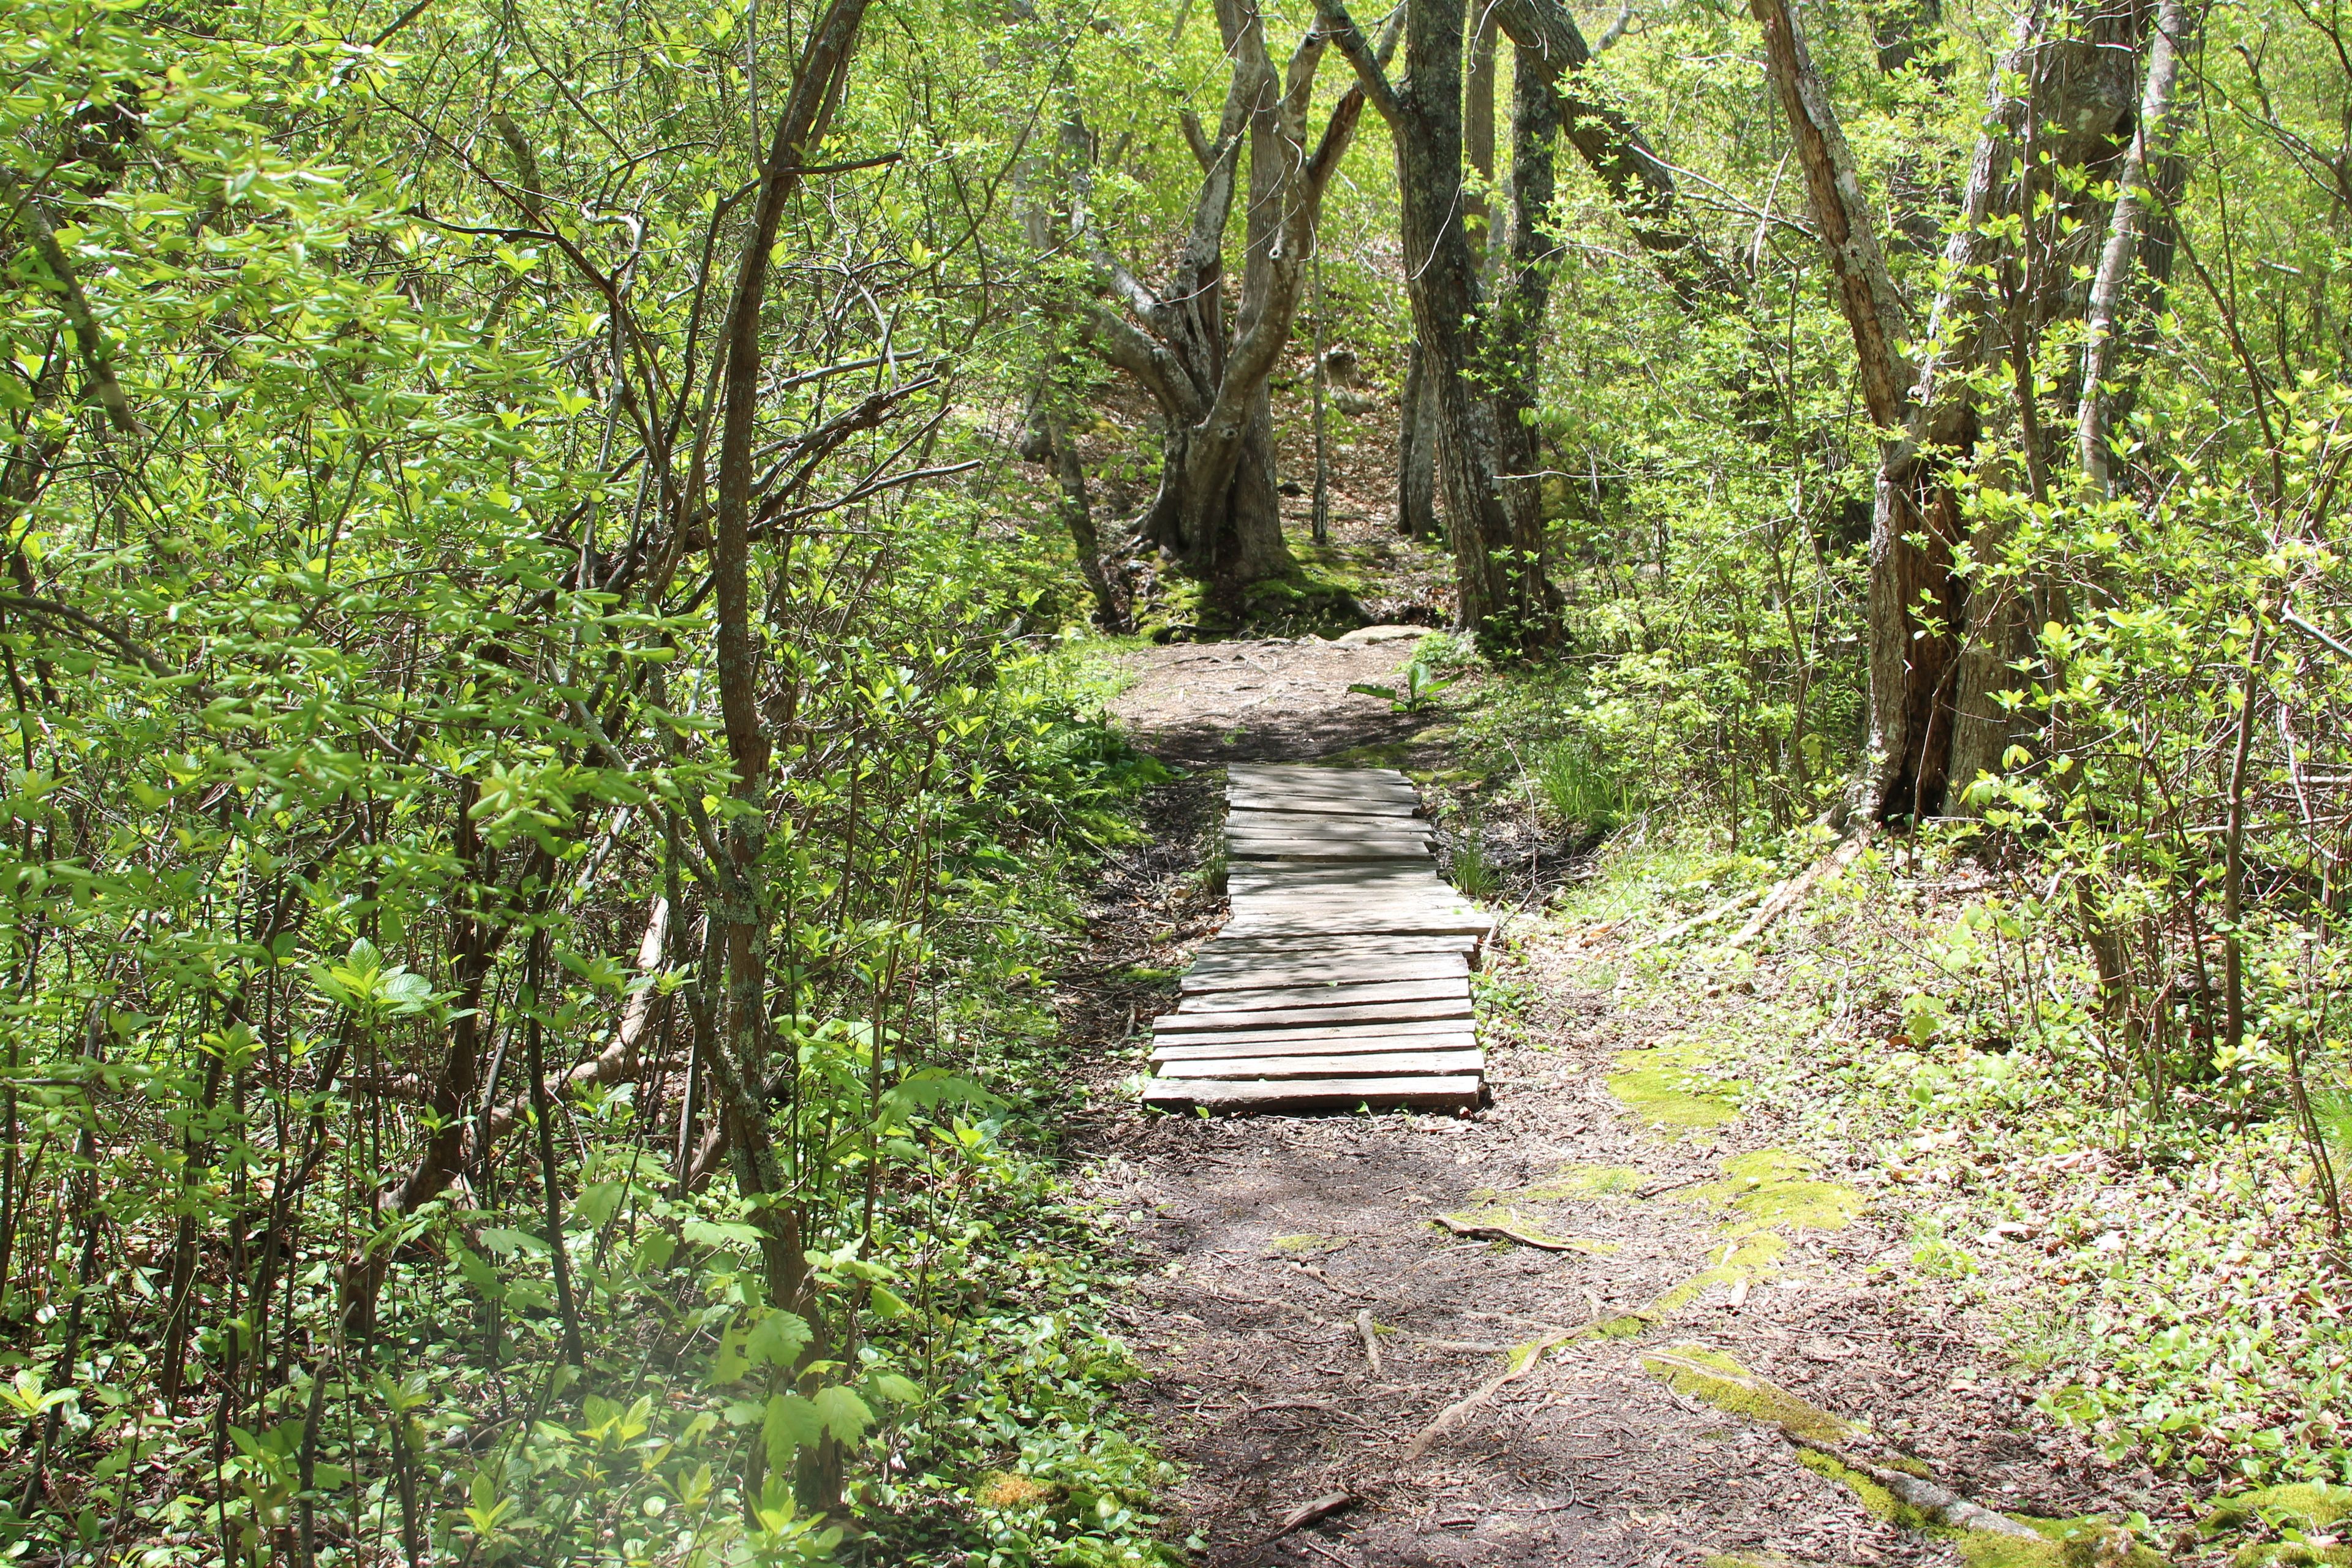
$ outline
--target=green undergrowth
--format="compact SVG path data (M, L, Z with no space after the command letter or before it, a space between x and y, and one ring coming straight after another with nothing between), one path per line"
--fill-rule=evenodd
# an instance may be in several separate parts
M1705 1139L1733 1128L1740 1107L1769 1103L1788 1145L1837 1163L1850 1191L1909 1225L1907 1273L1978 1311L2045 1413L2093 1438L2111 1464L2140 1459L2207 1493L2292 1482L2352 1483L2352 1322L2333 1277L2308 1155L2283 1099L2263 1096L2258 1063L2217 1068L2157 1118L2116 1068L2065 905L1927 844L1895 853L1868 848L1750 952L1727 957L1701 934L1627 958L1596 943L1575 978L1612 989L1627 1010L1664 1004L1688 1021L1654 1050L1622 1052L1612 1084L1632 1113L1670 1136ZM1633 937L1669 921L1638 914L1643 900L1693 861L1669 850L1628 848L1604 856L1600 877L1569 895L1556 917L1562 929ZM1854 1200L1813 1194L1850 1215Z
M1798 1446L1797 1462L1842 1486L1873 1516L1897 1526L1949 1540L1969 1568L2166 1568L2166 1560L2147 1547L2130 1528L2095 1515L2061 1521L2015 1513L2007 1517L2038 1533L2039 1541L1996 1531L1948 1524L1897 1495L1892 1485L1828 1451L1867 1436L1867 1428L1820 1407L1751 1372L1729 1355L1700 1344L1684 1343L1643 1354L1643 1369L1680 1394L1777 1429ZM1897 1469L1932 1479L1928 1468L1916 1460L1897 1458L1870 1462L1881 1472Z

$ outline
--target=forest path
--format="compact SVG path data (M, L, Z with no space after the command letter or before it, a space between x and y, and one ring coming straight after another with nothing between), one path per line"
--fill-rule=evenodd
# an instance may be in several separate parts
M1663 1568L1727 1553L1806 1563L1958 1563L1951 1544L1876 1519L1839 1484L1801 1467L1777 1431L1668 1388L1643 1358L1703 1345L1930 1460L1940 1476L1991 1507L2065 1518L2115 1504L2084 1488L2077 1447L2051 1438L1933 1290L1888 1266L1911 1255L1902 1217L1861 1211L1834 1231L1786 1226L1779 1264L1744 1285L1727 1262L1726 1165L1774 1158L1746 1123L1660 1128L1633 1114L1609 1084L1624 1053L1677 1038L1738 996L1643 1013L1565 979L1568 940L1531 918L1510 921L1485 963L1508 1026L1483 1027L1494 1104L1480 1113L1203 1118L1146 1112L1136 1104L1145 1021L1173 1003L1173 977L1226 915L1201 875L1220 807L1217 770L1198 768L1147 802L1155 837L1109 868L1093 910L1091 952L1061 978L1065 1026L1090 1068L1095 1108L1074 1131L1086 1191L1134 1248L1137 1285L1115 1312L1147 1371L1132 1404L1188 1478L1168 1506L1203 1564L1339 1563L1349 1568L1588 1563ZM1403 648L1343 655L1286 644L1239 643L1126 655L1141 678L1119 701L1139 738L1182 760L1252 755L1296 758L1397 740L1402 728L1379 704L1328 705L1332 680L1385 679ZM1276 1534L1295 1510L1343 1493L1351 1500L1306 1528ZM1493 1388L1521 1348L1566 1335L1520 1378ZM1459 1236L1438 1217L1516 1231L1520 1241ZM1491 1389L1433 1436L1441 1412ZM1434 739L1406 767L1443 765Z

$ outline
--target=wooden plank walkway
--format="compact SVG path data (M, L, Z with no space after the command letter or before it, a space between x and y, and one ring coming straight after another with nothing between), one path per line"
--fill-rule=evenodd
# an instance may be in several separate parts
M1157 1019L1146 1104L1171 1110L1265 1111L1409 1108L1468 1110L1484 1101L1483 1055L1475 1038L1468 974L1493 924L1436 875L1431 830L1413 784L1395 770L1334 770L1307 765L1233 764L1229 770L1225 834L1231 918L1183 977L1179 1007Z

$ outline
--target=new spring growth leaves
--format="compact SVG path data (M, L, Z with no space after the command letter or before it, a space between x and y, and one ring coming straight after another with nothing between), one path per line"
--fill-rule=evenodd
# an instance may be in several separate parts
M1389 702L1394 711L1407 713L1420 712L1433 704L1436 694L1451 685L1451 680L1433 677L1427 667L1416 660L1406 667L1402 688L1399 688L1366 683L1353 683L1347 689L1352 692L1373 697Z
M74 1399L79 1392L75 1386L45 1391L41 1373L37 1369L26 1368L16 1372L11 1384L0 1386L0 1397L20 1416L28 1420L41 1415L56 1406Z
M783 1392L770 1396L762 1420L762 1435L771 1466L782 1467L796 1447L814 1447L827 1434L845 1445L855 1443L872 1422L871 1411L855 1392L844 1386L821 1388L813 1397Z
M329 1000L366 1016L407 1016L427 1010L438 999L425 977L411 972L403 964L386 964L378 949L364 938L354 939L342 963L311 966L310 973L316 990Z

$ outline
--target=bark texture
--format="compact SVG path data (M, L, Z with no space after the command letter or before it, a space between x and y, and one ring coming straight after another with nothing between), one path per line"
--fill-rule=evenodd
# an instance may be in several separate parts
M1247 584L1296 573L1280 526L1267 382L1288 337L1305 282L1323 192L1353 136L1364 102L1360 89L1343 94L1311 148L1307 134L1314 77L1329 38L1321 27L1310 31L1278 74L1268 54L1263 19L1252 0L1222 0L1217 13L1233 68L1216 132L1187 124L1203 174L1187 236L1164 283L1153 289L1131 274L1094 232L1087 208L1088 171L1079 163L1072 227L1094 259L1101 297L1086 314L1084 338L1106 362L1127 373L1155 399L1163 422L1162 467L1158 492L1137 526L1138 536L1166 550L1232 605ZM1228 324L1223 246L1236 193L1246 191L1241 297Z
M2052 19L2030 15L2001 61L1944 257L1943 284L1925 323L1923 361L1915 367L1900 351L1914 324L1887 271L1872 210L1826 89L1784 0L1752 0L1775 89L1787 116L1837 298L1855 344L1860 394L1884 435L1873 520L1869 616L1871 763L1855 805L1882 819L1921 819L1965 807L1966 785L2001 764L2019 720L1999 694L2018 685L2040 605L2033 584L1996 583L1981 567L2000 558L2004 539L1981 528L1971 538L1953 476L1976 458L1985 416L1972 389L1988 370L2013 383L2028 486L2042 489L2056 434L2039 414L2042 393L2033 357L2053 323L2084 315L2097 239L2109 227L2093 193L2121 172L2136 136L2139 50L2149 26L2146 0L2083 0ZM2074 375L2058 389L2063 406L2073 404Z

